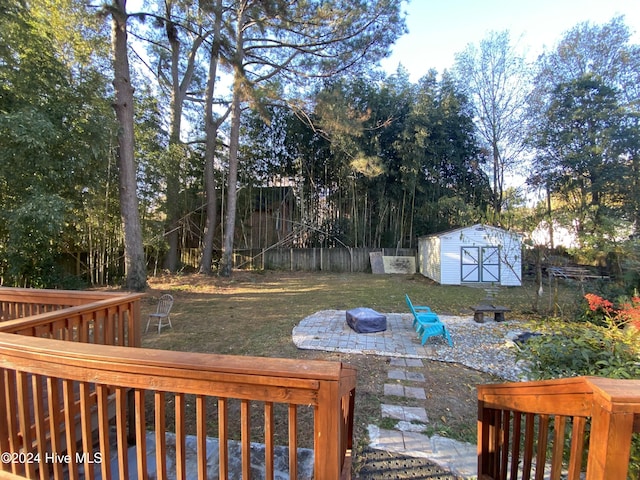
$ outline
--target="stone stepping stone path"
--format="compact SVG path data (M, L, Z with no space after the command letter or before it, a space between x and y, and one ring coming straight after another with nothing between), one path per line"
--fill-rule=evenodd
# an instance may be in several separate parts
M426 409L421 406L399 405L398 403L423 404L426 399L425 385L427 381L422 370L424 366L422 359L397 357L390 360L388 374L388 381L384 384L383 391L385 398L381 406L381 416L385 424L393 424L392 429L384 429L374 425L369 425L370 447L397 453L411 457L425 458L460 477L467 479L477 478L477 455L476 446L436 435L430 437L424 433L428 426L429 421Z

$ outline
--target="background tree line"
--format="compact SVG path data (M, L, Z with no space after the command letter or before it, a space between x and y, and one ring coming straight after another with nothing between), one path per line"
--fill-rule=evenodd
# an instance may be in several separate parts
M449 72L431 72L414 84L401 67L393 76L382 73L377 64L404 29L400 3L387 0L304 2L232 0L149 2L129 13L125 0L92 5L74 0L36 0L25 3L1 0L5 12L0 21L0 269L3 284L39 286L71 285L75 281L99 284L122 282L129 288L144 288L148 269L178 270L180 249L194 246L202 249L201 273L214 272L214 252L220 252L219 274L230 275L234 248L246 246L253 214L273 186L286 187L293 197L289 236L282 242L297 246L412 247L419 235L481 221L530 233L540 221L576 227L582 247L589 247L592 261L598 253L629 247L623 240L637 231L640 199L638 168L638 96L640 53L621 17L602 25L581 24L565 34L556 46L529 64L505 32L492 32L478 45L468 45ZM64 276L71 262L81 278ZM532 191L540 193L539 202L523 201Z
M300 217L296 219L298 235L291 239L295 246L414 247L416 235L434 232L467 222L479 221L483 217L490 195L488 179L481 167L483 155L474 137L473 121L468 103L456 88L449 74L439 81L434 71L416 84L410 83L406 72L402 69L390 77L327 80L314 94L312 107L304 110L276 106L268 109L267 123L256 111L251 115L244 131L245 158L252 166L249 184L264 185L272 178L287 179L296 190Z

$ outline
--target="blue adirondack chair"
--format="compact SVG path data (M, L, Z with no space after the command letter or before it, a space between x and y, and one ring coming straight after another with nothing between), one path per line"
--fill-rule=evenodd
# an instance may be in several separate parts
M417 330L420 323L431 322L439 322L439 317L435 313L431 311L430 307L426 306L418 306L414 305L407 294L405 294L405 299L408 306L414 318L413 323L413 327ZM417 319L420 318L420 321Z
M436 313L431 311L430 307L426 306L414 306L407 294L405 294L406 302L410 309L414 318L413 325L421 339L421 344L424 345L427 339L434 336L443 336L447 341L449 345L453 347L453 343L449 333L447 330L445 325L441 321Z

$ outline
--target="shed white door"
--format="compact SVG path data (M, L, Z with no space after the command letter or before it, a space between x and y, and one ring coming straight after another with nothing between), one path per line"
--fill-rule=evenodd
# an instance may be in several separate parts
M480 256L479 247L462 247L461 252L461 262L462 274L461 276L462 282L480 282Z
M461 252L461 276L462 282L500 282L500 270L499 247L491 247L462 247Z
M481 262L481 282L500 282L500 270L499 247L482 247L481 250L482 257Z

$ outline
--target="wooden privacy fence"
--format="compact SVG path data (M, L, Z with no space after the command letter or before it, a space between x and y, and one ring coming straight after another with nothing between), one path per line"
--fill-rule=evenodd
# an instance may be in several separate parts
M274 479L276 445L287 448L289 478L298 478L298 447L307 432L300 432L301 415L311 416L315 479L350 478L356 371L337 362L229 356L156 350L129 347L140 344L139 294L128 299L130 307L118 306L103 300L0 323L0 452L5 455L0 463L0 478L131 478L187 478L187 472L196 470L198 479L208 478L208 457L217 455L219 479L226 479L230 473L230 445L235 438L239 441L242 478L251 479L252 441L264 444L264 478ZM196 455L189 457L185 442L187 435L195 435ZM150 431L154 439L154 455L148 459L147 440ZM218 437L217 452L208 451L208 436ZM127 319L128 331L111 324L123 318ZM7 306L25 303L23 297L12 303L5 295L2 300ZM120 295L117 302L127 306L127 295ZM166 444L170 433L176 445ZM132 343L120 344L122 338L131 339ZM47 300L36 304L54 305ZM259 420L259 428L251 428Z
M627 480L632 440L640 430L640 380L618 380L594 377L579 377L546 381L489 385L478 385L478 476L480 480L528 479L575 480Z
M271 249L250 249L234 251L234 267L242 269L273 270L308 271L355 272L371 272L371 267L369 253L382 251L384 256L405 256L416 257L417 249L375 248L273 248ZM181 253L181 260L183 264L198 269L202 251L198 249L184 249ZM220 258L220 252L216 252L215 258Z

